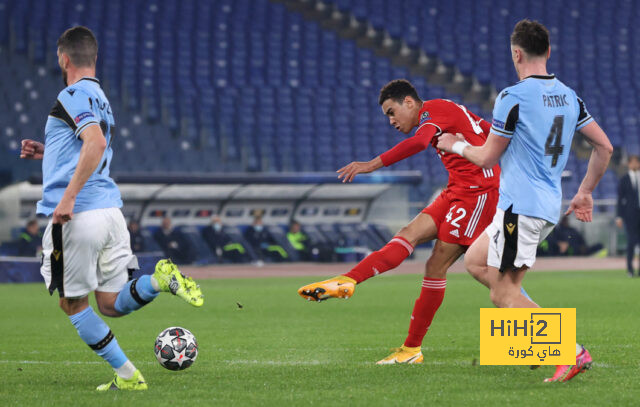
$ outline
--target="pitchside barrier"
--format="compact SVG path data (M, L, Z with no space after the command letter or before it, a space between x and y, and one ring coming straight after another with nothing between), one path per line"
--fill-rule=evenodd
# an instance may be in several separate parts
M0 283L17 283L44 282L40 272L41 259L37 258L31 258L8 256L0 256ZM136 278L144 274L149 274L153 273L155 265L162 257L162 253L154 252L156 253L142 253L137 255L140 269L134 272L132 277Z
M200 227L210 224L212 215L219 215L226 226L250 225L255 215L261 215L265 225L285 226L294 220L306 225L331 226L340 231L341 225L356 225L366 223L384 225L394 232L410 219L409 192L411 186L422 182L422 175L416 171L359 175L353 183L342 184L335 173L275 174L262 174L186 175L130 174L115 177L123 197L123 213L128 220L136 219L143 228L159 227L165 216L171 217L173 226ZM35 217L36 203L41 197L42 184L23 182L0 189L0 241L9 242L16 239L28 220ZM37 271L40 260L0 257L0 281L18 281L32 275L39 279ZM39 218L40 227L45 227L49 219ZM5 243L4 254L11 254L9 244ZM24 275L20 275L20 270L25 270Z
M441 191L436 191L433 197L422 202L409 202L410 186L422 182L421 173L414 171L359 175L353 184L341 184L334 173L276 174L261 174L188 175L128 174L115 177L122 192L124 204L123 211L127 219L137 219L143 227L159 227L164 216L171 217L174 225L189 227L201 227L209 224L211 216L218 214L228 226L250 225L255 214L262 214L264 224L285 226L294 219L304 224L321 227L332 225L339 231L357 224L384 225L392 234L405 224ZM35 216L35 202L40 199L42 186L36 180L12 185L0 190L0 241L5 243L0 249L0 263L9 261L11 265L3 264L4 269L19 270L19 259L3 260L2 254L11 254L10 241L15 240L24 227L27 220ZM596 200L594 222L585 224L570 218L570 224L580 230L589 244L602 243L610 254L620 253L625 244L624 234L614 226L614 200ZM25 261L24 267L37 268L40 259ZM22 278L13 272L12 277L3 279L13 281ZM421 259L428 257L428 249L423 253L416 256ZM42 217L39 224L44 227L48 220ZM569 202L564 202L565 209Z
M140 221L141 226L160 226L164 216L170 216L174 224L196 226L209 224L211 216L218 214L226 225L252 224L254 215L261 214L265 224L287 224L294 219L304 224L330 223L334 224L368 222L387 224L393 229L406 223L409 218L409 187L423 181L419 171L399 171L360 175L352 183L342 184L335 173L301 173L200 175L194 174L185 175L129 174L114 177L121 191L124 204L122 209L126 218ZM0 189L0 242L12 239L12 230L24 227L27 220L36 216L36 202L41 198L42 186L35 182L23 182ZM45 226L48 220L44 218L40 220L41 226Z

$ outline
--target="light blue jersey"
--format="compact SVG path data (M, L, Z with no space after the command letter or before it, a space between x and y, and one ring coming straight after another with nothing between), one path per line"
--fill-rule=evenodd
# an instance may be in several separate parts
M42 166L43 176L43 198L37 204L37 213L50 216L58 204L75 171L79 158L82 145L81 134L87 128L93 125L99 125L108 145L98 166L77 196L73 212L77 213L89 210L122 206L121 194L115 183L109 176L109 168L113 153L111 147L112 136L111 130L114 125L114 120L110 105L97 79L86 77L61 91L49 115L45 128L45 149Z
M514 85L503 90L496 99L491 130L495 134L512 139L500 160L501 171L499 208L506 211L511 205L513 213L544 219L555 224L560 218L562 196L561 183L561 174L566 165L575 131L579 130L593 120L582 101L573 90L565 85L553 76L541 76L535 75L526 78Z

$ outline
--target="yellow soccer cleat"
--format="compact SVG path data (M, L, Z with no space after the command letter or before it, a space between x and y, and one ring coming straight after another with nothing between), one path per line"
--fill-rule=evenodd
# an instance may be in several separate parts
M379 365L396 364L421 364L423 361L423 356L421 352L421 347L407 347L403 345L399 348L393 349L393 353L387 357L375 363Z
M347 299L353 295L355 290L356 281L352 278L340 275L327 280L306 285L298 289L298 294L307 300L320 302L330 298L342 298Z
M199 307L203 305L204 299L200 287L195 283L191 277L187 277L181 274L177 266L168 259L163 259L156 264L153 276L157 281L161 291L165 292L169 292L181 298L185 301L194 306Z
M132 378L128 379L124 379L116 374L114 378L111 382L101 385L96 388L97 391L118 390L147 390L148 387L144 378L138 369L136 370Z

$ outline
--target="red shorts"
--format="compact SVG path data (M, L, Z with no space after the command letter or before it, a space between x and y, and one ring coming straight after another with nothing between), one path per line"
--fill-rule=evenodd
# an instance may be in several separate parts
M443 242L468 246L491 224L499 198L499 193L498 189L478 191L471 190L459 191L453 191L445 189L432 204L425 208L422 212L431 216L436 224L438 231L437 238Z

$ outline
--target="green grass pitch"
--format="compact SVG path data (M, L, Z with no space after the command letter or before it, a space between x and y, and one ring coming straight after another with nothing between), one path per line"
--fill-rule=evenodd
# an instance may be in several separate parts
M383 275L358 286L355 296L348 300L333 300L319 304L306 302L296 295L296 288L315 279L302 277L200 281L206 298L204 307L198 310L165 293L150 305L131 315L117 319L105 318L129 358L141 369L150 386L147 392L94 392L96 386L111 379L112 370L81 341L69 321L41 284L0 285L2 332L0 343L0 405L134 405L138 406L165 405L368 405L494 406L503 405L532 406L640 405L640 279L629 279L623 271L530 273L524 283L531 297L545 307L577 307L577 339L588 347L594 359L594 369L565 384L544 384L543 378L552 375L552 366L532 371L526 367L479 366L479 307L491 307L487 290L465 274L449 275L446 297L423 344L424 365L376 366L374 362L388 354L390 348L403 344L413 303L419 291L420 275ZM157 333L175 324L193 331L199 343L199 355L193 367L181 372L166 371L154 360L153 345Z

